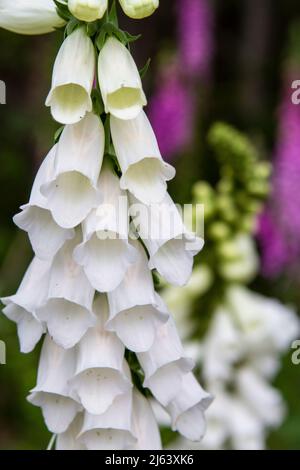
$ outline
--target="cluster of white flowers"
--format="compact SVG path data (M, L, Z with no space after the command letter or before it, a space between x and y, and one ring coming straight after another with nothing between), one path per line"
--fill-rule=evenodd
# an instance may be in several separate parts
M286 409L281 393L271 384L281 365L281 355L289 350L294 339L299 335L300 327L296 313L275 300L264 297L239 284L231 284L227 289L224 299L214 313L207 332L201 342L191 342L186 339L186 349L201 366L203 379L207 390L215 396L214 402L207 412L207 432L200 446L180 438L172 447L190 449L220 449L228 447L240 450L257 450L265 448L267 436L270 429L279 427L285 417ZM191 309L191 304L197 296L196 284L201 289L206 290L212 280L202 268L196 268L188 285L182 293L175 287L167 288L163 296L169 306L174 305L176 297L182 299L180 308L175 311L175 319L179 318L183 324L181 330L188 338L193 332L193 324L188 322L187 317ZM168 425L168 418L159 411L159 419ZM176 305L180 305L179 299Z
M193 257L202 248L203 242L185 228L178 212L167 191L167 181L174 177L176 171L162 159L154 133L143 109L146 100L138 70L127 48L115 36L107 39L98 56L98 80L106 115L101 118L93 113L91 95L96 69L95 49L84 25L78 27L64 40L55 62L51 89L46 102L56 120L64 125L60 138L42 163L35 180L29 202L14 219L15 223L28 233L35 255L16 295L3 299L5 315L16 323L22 352L30 352L45 333L40 360L37 382L29 397L31 403L41 408L48 429L57 436L56 449L159 449L161 445L159 430L149 402L133 383L130 357L134 354L144 373L144 385L168 412L172 421L172 428L191 440L201 440L205 431L204 413L212 398L204 391L193 376L193 361L185 356L174 322L161 298L156 291L151 270L155 268L167 280L180 285L187 281L192 271ZM89 6L99 17L102 1L69 1L73 12L90 13ZM157 6L158 1L124 1L121 7L134 9L139 5ZM146 215L161 227L158 237L152 238ZM35 2L29 2L28 18L35 20L31 13L42 16ZM18 1L11 8L0 0L0 10L3 3L12 15L27 2ZM138 220L129 211L138 203L144 210ZM112 146L115 152L118 170L111 156ZM135 237L131 237L130 217L132 217ZM46 1L38 4L50 7L50 2ZM123 206L124 198L129 208Z

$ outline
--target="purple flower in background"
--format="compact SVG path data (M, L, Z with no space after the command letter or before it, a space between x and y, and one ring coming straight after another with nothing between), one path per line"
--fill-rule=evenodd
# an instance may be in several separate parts
M149 118L152 124L157 137L161 152L166 160L170 160L173 156L177 154L190 144L193 134L194 99L189 87L183 81L176 65L171 65L162 72L158 80L159 86L157 90L153 95L149 105Z
M300 254L300 193L299 189L300 175L300 106L293 104L291 100L291 84L293 79L289 74L279 117L279 133L278 142L274 165L273 186L273 195L261 220L259 238L262 248L262 265L264 274L268 276L275 276L281 273L283 269L292 267L298 262Z
M206 78L210 77L211 60L213 55L214 44L213 22L213 12L211 0L177 0L177 11L179 54L179 61L185 73L191 76L196 75Z

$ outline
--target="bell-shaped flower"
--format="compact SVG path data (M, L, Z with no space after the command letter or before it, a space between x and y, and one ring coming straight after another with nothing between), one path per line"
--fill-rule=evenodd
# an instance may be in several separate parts
M265 425L273 427L279 426L282 422L285 415L285 407L280 392L272 386L255 371L248 367L244 367L236 373L237 390L244 401L246 401L249 407L259 418Z
M132 424L132 392L130 391L116 398L113 403L106 412L100 415L93 415L86 412L82 429L78 439L85 445L88 450L123 450L134 444L136 442L136 438L133 433Z
M138 254L138 261L129 268L122 283L113 291L108 293L108 298L110 313L109 319L106 326L108 330L114 331L129 350L136 352L148 351L154 342L158 325L167 321L169 317L167 309L159 295L155 292L151 272L148 267L146 254L143 247L138 241L133 244Z
M120 189L119 179L107 165L101 172L98 185L101 204L97 209L92 210L83 224L83 242L74 250L74 260L83 267L87 277L95 289L100 292L108 292L114 290L122 281L130 265L132 265L136 259L136 250L128 243L128 229L129 223L127 197L126 193Z
M76 372L74 377L70 382L73 398L80 402L87 411L92 414L99 415L105 412L112 404L116 397L128 391L132 387L131 380L126 375L124 364L125 347L114 333L105 331L105 324L108 318L108 308L106 296L102 295L95 300L93 310L97 317L97 323L94 328L90 328L81 340L77 347L77 353Z
M182 218L176 206L169 195L167 194L161 203L154 203L146 207L132 196L131 201L130 214L133 220L133 224L138 232L146 247L150 256L149 265L150 269L155 269L171 284L182 286L186 284L191 276L192 272L194 257L203 247L204 241L188 231L184 225Z
M161 450L162 448L160 433L158 425L150 403L137 389L134 389L133 394L132 424L134 434L137 438L137 442L131 447L128 448L131 450Z
M63 124L73 124L78 122L84 117L86 113L92 111L92 103L91 94L95 73L95 53L93 44L91 40L87 35L84 27L80 27L68 36L63 43L56 58L53 71L51 89L46 100L46 106L51 107L51 112L54 119Z
M65 22L57 13L56 6L53 0L0 0L0 27L16 33L28 35L34 35L47 33L55 30L55 29L63 26Z
M36 387L32 390L28 398L29 402L42 408L43 415L47 426L50 431L54 433L61 433L65 432L75 417L77 413L81 409L80 405L70 398L69 391L68 380L73 376L75 368L75 349L67 350L60 347L47 335L44 341L39 364L37 383Z
M212 401L212 396L203 390L192 373L188 373L185 377L182 383L182 387L176 396L167 407L167 408L172 420L172 429L178 432L191 441L200 441L204 436L206 428L206 423L204 413Z
M66 431L57 435L56 442L56 450L86 450L85 446L77 439L77 437L82 427L83 421L83 413L78 413L77 415Z
M68 8L72 15L82 21L88 22L92 22L102 18L104 15L108 7L108 0L68 0Z
M36 310L45 302L47 298L50 269L50 262L41 260L35 257L27 270L16 294L10 297L2 298L1 302L7 306L3 309L3 313L11 320L15 322L17 326L21 352L26 353L31 352L40 339L45 330L43 323L39 321L35 314Z
M94 113L89 113L83 120L76 124L65 127L60 138L56 151L54 175L51 181L41 186L41 191L47 200L47 206L50 210L54 219L58 225L64 228L72 228L81 223L92 209L98 205L98 200L97 183L101 169L104 151L104 129L101 120Z
M173 319L170 317L167 323L163 324L158 328L154 342L149 350L138 354L138 359L144 371L145 375L144 387L149 388L153 395L162 405L167 406L177 395L181 389L186 376L194 367L194 361L185 357L182 345Z
M46 322L49 333L56 343L64 348L71 348L79 342L88 329L95 324L96 319L92 311L92 306L94 295L94 290L85 275L82 268L75 263L72 256L74 248L80 239L78 233L73 240L67 242L57 254L53 261L51 269L50 276L48 295L46 303L36 311L37 317L42 321Z
M143 110L136 118L125 121L112 116L110 120L112 139L122 174L120 182L122 189L127 189L139 200L146 204L161 202L166 195L167 187L166 181L171 180L175 175L175 169L170 165L163 161L154 132L148 119Z
M110 37L105 43L99 54L98 65L98 78L103 101L106 113L110 113L120 119L134 119L140 112L147 102L142 86L140 75L136 65L128 49L119 41L115 37Z
M231 438L232 446L235 450L264 450L265 446L266 435L263 422L259 418L239 396L232 395L231 403L227 403L228 411L227 427Z
M47 199L41 194L40 189L42 185L52 180L54 173L54 165L57 146L55 145L51 150L42 163L37 174L33 185L29 203L20 207L23 211L15 215L13 219L15 224L20 228L27 232L33 249L36 255L42 259L50 259L54 257L66 240L73 238L75 233L73 229L64 229L55 222L50 211L47 207Z
M122 8L125 14L131 18L136 19L142 19L152 15L159 5L159 0L119 0Z

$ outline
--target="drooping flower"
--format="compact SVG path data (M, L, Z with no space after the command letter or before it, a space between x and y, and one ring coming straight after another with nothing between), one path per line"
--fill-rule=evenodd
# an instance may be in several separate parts
M91 40L86 33L84 27L80 27L67 37L63 43L56 58L53 70L51 89L46 100L46 106L51 107L51 112L54 119L63 124L74 124L83 118L87 112L92 111L92 106L91 93L93 85L95 73L95 56L93 44Z
M19 34L36 35L50 32L64 25L65 21L57 14L55 3L51 0L0 0L0 27Z
M159 5L159 0L119 0L122 8L125 14L130 17L134 19L141 19L152 15Z

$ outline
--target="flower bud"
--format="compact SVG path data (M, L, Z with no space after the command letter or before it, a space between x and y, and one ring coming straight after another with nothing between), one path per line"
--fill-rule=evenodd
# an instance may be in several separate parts
M72 14L74 16L80 20L88 22L96 21L97 19L101 19L104 15L107 9L108 5L108 0L69 0L68 5L69 10Z
M159 0L120 0L120 4L125 14L130 17L134 19L141 19L152 15L159 5Z

